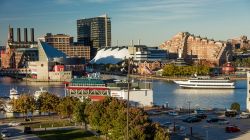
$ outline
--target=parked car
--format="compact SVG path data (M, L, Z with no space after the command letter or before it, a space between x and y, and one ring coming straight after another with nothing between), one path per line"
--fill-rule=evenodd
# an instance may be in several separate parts
M240 127L239 129L236 125L230 125L231 126L227 126L225 129L226 132L230 133L235 132L239 132L240 131Z
M223 125L224 124L229 124L229 121L225 119L220 119L219 118L218 123Z
M203 119L207 118L207 115L205 114L198 114L194 116L201 119Z
M206 121L209 123L218 122L220 118L211 118Z
M237 111L231 110L230 111L226 111L225 114L226 117L234 117L238 114Z
M250 114L248 113L243 113L241 114L236 116L237 119L245 119L250 118Z
M33 133L32 132L31 127L27 126L25 126L24 129L24 133L29 134Z
M189 123L197 122L200 122L202 119L195 117L193 117L189 119L186 121Z
M6 129L4 129L1 131L1 135L4 139L4 137L10 137L11 136L10 132Z
M189 117L188 117L182 120L184 122L188 122L189 119L194 118L191 116Z
M169 110L171 111L168 111L168 114L172 116L177 116L178 114L179 113L173 110Z
M17 126L21 125L21 123L15 122L11 122L7 124L10 126Z

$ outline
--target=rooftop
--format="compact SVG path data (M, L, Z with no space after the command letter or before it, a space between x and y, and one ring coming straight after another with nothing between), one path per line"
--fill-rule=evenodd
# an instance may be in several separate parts
M100 79L86 78L75 78L74 80L73 78L71 82L74 86L74 84L78 84L91 85L104 85L105 84L104 81L103 81Z

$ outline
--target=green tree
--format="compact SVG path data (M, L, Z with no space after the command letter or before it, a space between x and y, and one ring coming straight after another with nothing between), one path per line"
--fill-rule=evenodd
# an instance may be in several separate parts
M1 112L5 112L6 110L5 111L6 105L6 104L4 100L2 99L0 99L0 110Z
M127 118L126 120L127 112L127 102L123 100L118 100L117 98L113 98L107 97L109 98L105 98L103 101L97 102L93 102L93 103L86 106L86 112L88 117L89 123L94 129L99 130L105 135L114 140L120 139L122 140L126 138L126 130L127 122L126 124ZM153 138L157 135L162 136L165 135L161 133L165 131L158 129L157 129L153 123L151 121L148 116L142 109L133 107L130 107L129 112L129 139L133 140L136 139L140 140L149 139L155 139ZM162 132L161 132L158 130L161 130Z
M231 110L241 111L240 110L240 104L236 102L235 102L231 104Z
M80 122L84 123L85 127L85 130L87 130L87 117L85 111L85 109L88 103L89 105L90 101L86 99L87 100L85 100L82 102L77 102L77 103L74 108L73 115L73 117L76 122Z
M65 97L61 99L59 105L58 103L57 110L58 114L62 117L66 117L70 119L71 120L73 114L74 108L74 107L79 101L79 99L75 97L72 97L69 96Z
M44 93L40 95L37 101L37 108L42 112L48 112L50 114L52 112L56 112L57 106L59 103L59 97L56 96L56 95L48 93Z
M34 97L30 95L25 94L21 94L23 95L20 95L18 99L12 99L12 101L11 102L13 111L20 112L24 114L26 114L27 117L28 113L29 112L33 113L36 108L36 103Z

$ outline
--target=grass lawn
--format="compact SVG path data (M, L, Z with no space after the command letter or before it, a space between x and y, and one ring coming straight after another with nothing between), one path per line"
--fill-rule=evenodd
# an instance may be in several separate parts
M78 129L73 129L75 130L53 130L47 131L35 132L36 135L43 140L101 140L101 138L94 136L91 132Z

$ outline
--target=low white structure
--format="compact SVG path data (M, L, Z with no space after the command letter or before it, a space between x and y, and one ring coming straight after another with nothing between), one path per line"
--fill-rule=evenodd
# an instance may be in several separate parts
M36 91L35 92L34 94L35 100L38 100L40 95L44 93L48 93L48 91L43 89L43 87L40 87L40 90Z
M122 61L126 58L129 58L130 56L129 52L127 47L107 47L100 49L97 53L95 57L90 61L90 63L101 64L116 64Z
M129 96L129 100L131 104L131 105L136 106L153 106L153 90L151 89L132 89L131 91L130 89ZM111 90L110 93L111 97L116 97L120 99L124 99L127 100L128 98L128 91L126 90Z
M247 92L246 105L246 109L249 113L250 111L250 73L248 70L247 75Z

